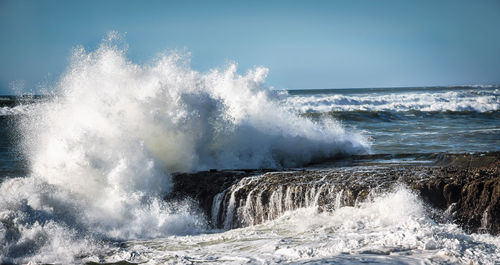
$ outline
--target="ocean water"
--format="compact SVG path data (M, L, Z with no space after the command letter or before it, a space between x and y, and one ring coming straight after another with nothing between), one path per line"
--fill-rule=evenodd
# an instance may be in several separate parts
M273 91L264 83L268 69L258 67L240 75L235 64L201 73L190 68L186 54L167 53L144 65L135 64L127 59L126 52L109 41L105 41L96 51L76 50L66 72L54 86L51 95L6 97L0 99L0 263L50 263L127 262L153 264L175 263L260 264L281 263L304 264L330 263L353 264L364 262L419 264L479 263L493 264L500 259L500 238L485 234L468 234L455 225L438 223L430 218L421 199L403 186L387 193L374 194L372 199L353 207L337 207L333 212L319 212L315 205L287 212L276 219L261 224L235 229L214 229L192 201L164 201L164 197L172 188L171 173L212 169L301 167L311 163L358 154L379 153L421 153L495 151L500 147L500 89L493 86Z
M462 86L455 87L392 88L362 89L296 90L288 92L283 104L300 115L318 120L331 118L341 122L346 129L356 131L369 139L372 153L396 154L403 153L469 152L500 151L500 88L496 86Z

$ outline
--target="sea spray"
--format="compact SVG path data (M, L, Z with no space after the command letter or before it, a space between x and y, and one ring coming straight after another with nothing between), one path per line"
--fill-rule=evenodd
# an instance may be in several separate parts
M124 49L117 48L112 39L104 42L96 51L88 52L81 48L76 49L69 68L55 87L50 99L35 104L26 110L19 122L23 140L22 149L30 164L31 172L28 177L4 181L0 188L2 195L0 202L0 262L71 262L75 256L88 257L92 260L106 250L102 246L104 241L144 238L153 238L196 233L205 229L204 219L190 202L165 202L162 198L171 189L170 172L189 171L212 168L248 168L297 166L334 156L367 152L368 144L362 136L347 132L333 120L318 122L299 117L276 104L275 94L263 85L268 69L256 68L243 75L238 74L235 64L203 74L190 69L185 54L168 53L145 65L138 65L126 60Z

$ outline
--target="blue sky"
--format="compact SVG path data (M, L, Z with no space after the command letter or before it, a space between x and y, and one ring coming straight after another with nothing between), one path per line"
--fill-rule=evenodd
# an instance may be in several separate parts
M192 68L203 71L235 61L242 73L256 65L270 68L267 84L278 89L414 86L500 83L500 1L406 1L402 0L330 1L86 1L20 1L0 0L0 94L12 94L10 87L14 84L24 83L24 91L35 90L56 80L67 65L73 46L82 45L88 49L95 49L110 30L124 33L128 48L128 58L139 63L153 59L160 52L171 49L186 49L192 53Z

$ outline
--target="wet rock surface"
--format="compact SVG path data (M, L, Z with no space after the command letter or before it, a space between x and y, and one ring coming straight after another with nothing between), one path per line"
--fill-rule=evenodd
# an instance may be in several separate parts
M212 226L227 229L257 224L278 217L286 211L304 207L317 207L319 211L328 211L344 206L355 206L377 194L389 191L402 184L414 191L432 208L441 213L439 219L446 215L469 232L487 232L496 235L500 234L500 152L477 154L451 154L405 155L394 156L386 155L359 156L339 161L326 162L300 169L272 170L228 170L173 174L174 188L166 199L182 199L188 197L198 202Z

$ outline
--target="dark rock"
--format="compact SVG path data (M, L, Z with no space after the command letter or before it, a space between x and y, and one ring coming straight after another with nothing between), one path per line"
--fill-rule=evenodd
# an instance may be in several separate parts
M388 163L379 159L393 159L394 156L381 155L354 157L345 162L330 162L300 170L276 171L271 170L209 171L194 173L181 173L173 175L174 187L172 193L167 196L168 200L190 197L197 200L214 227L233 228L255 224L278 217L285 211L307 206L316 206L321 211L327 211L343 206L354 206L358 203L367 199L374 193L387 192L400 183L417 192L426 203L442 212L448 209L456 222L470 232L488 232L492 234L500 234L500 152L478 154L442 154L422 156L423 160L434 159L434 163Z
M243 177L264 173L266 171L255 170L251 171L247 170L241 170L235 171L231 170L219 171L209 170L211 171L203 171L195 173L174 173L173 178L174 190L165 197L166 200L174 200L183 199L189 197L197 201L207 217L211 217L211 212L212 202L215 195L222 192Z

